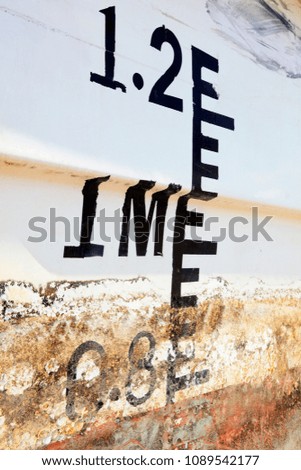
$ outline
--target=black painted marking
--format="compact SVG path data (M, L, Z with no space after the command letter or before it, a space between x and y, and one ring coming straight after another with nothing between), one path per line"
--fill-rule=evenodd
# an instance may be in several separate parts
M179 324L180 321L177 316L177 313L171 313L171 320L172 328L170 337L171 343L171 348L168 354L167 387L167 403L174 403L175 399L175 395L177 391L185 389L195 385L199 385L208 381L209 379L209 371L205 370L199 371L181 376L177 376L177 368L181 365L188 362L195 357L194 350L192 355L189 357L183 352L179 351L179 339L193 336L196 331L196 323L194 322Z
M195 372L195 384L198 385L208 382L210 378L210 371L207 369L205 369L199 372Z
M118 401L120 397L121 392L120 392L119 388L115 387L113 387L110 392L109 397L110 400L113 401Z
M109 180L110 176L91 179L86 181L82 191L83 199L82 220L81 225L80 246L65 246L63 257L66 258L75 258L96 257L94 256L103 257L104 245L91 244L91 239L96 211L98 192L98 188L100 184Z
M192 282L197 282L199 278L199 269L197 268L182 268L181 273L181 283Z
M271 7L265 0L259 0L259 2L267 11L269 13L273 16L289 31L293 33L294 33L294 30L290 21L288 20L278 12Z
M197 227L201 227L203 226L204 214L200 213L198 213L195 211L190 211L186 210L185 225Z
M176 308L196 306L197 302L197 296L181 296L181 284L184 282L197 282L199 278L199 268L195 268L187 270L183 269L183 255L215 255L217 250L217 244L213 242L198 240L185 239L185 225L199 226L199 227L203 225L203 214L187 211L188 196L182 196L178 200L174 230L173 253L173 271L172 278L171 301L171 306Z
M98 411L103 407L104 403L100 400L98 402L97 400L96 406L96 410Z
M234 121L233 119L228 117L202 108L200 117L200 121L206 122L210 124L231 130L234 130ZM198 115L195 119L197 120Z
M105 15L105 76L90 72L90 82L95 82L101 85L113 89L121 88L122 92L126 92L126 88L124 84L114 80L115 58L115 49L116 27L116 22L115 7L110 7L99 11Z
M217 153L219 149L219 144L218 140L207 136L205 136L202 134L201 133L199 139L200 137L199 144L200 148L214 152L216 152Z
M143 88L144 84L144 82L143 78L139 73L135 73L133 76L133 83L138 90L141 90Z
M202 108L202 95L204 94L214 99L218 99L218 95L214 89L212 84L202 80L202 68L206 68L216 73L219 71L219 64L217 59L202 51L192 46L192 66L193 88L193 153L192 188L191 197L204 200L208 200L217 197L217 193L203 191L202 186L202 177L214 179L218 179L218 168L214 166L202 162L202 149L211 151L218 152L218 140L202 135L202 122L206 122L218 126L234 131L234 120L228 117Z
M218 140L208 136L204 136L202 132L202 121L234 131L234 119L202 108L202 94L217 100L218 96L212 84L202 80L202 68L206 68L218 74L219 66L217 59L192 46L193 103L192 160L192 187L190 193L179 198L176 211L176 217L174 229L172 286L171 293L171 306L175 308L197 306L197 295L181 296L181 284L185 282L197 282L199 278L199 268L183 269L183 255L215 255L217 251L217 246L216 242L185 239L185 229L187 225L198 227L203 225L203 214L187 211L188 202L191 198L207 201L217 197L217 193L202 190L202 178L218 179L219 175L217 166L202 162L202 150L218 152Z
M231 40L242 54L246 51L256 63L262 65L272 71L285 72L287 77L296 79L301 77L301 56L300 52L301 42L298 12L299 1L275 0L207 0L207 10L212 19L218 25L218 29L224 40Z
M154 187L155 181L140 180L136 185L129 188L126 193L123 208L123 215L122 228L119 249L119 256L128 256L129 235L131 215L131 206L133 202L135 240L137 257L146 255L152 221L154 216L155 207L156 207L155 232L154 255L158 256L162 255L163 251L164 229L169 197L182 189L179 185L170 184L165 190L159 191L153 194L148 215L146 218L145 195L146 192Z
M201 94L205 95L214 99L218 100L218 95L212 84L204 80L202 80L200 86L201 90Z
M150 398L152 394L155 389L156 383L156 372L152 363L155 351L155 339L153 335L148 332L143 331L138 333L132 342L129 349L129 353L130 369L126 386L126 398L129 403L133 406L137 406L142 404ZM132 392L132 379L134 375L138 372L143 369L147 370L150 374L149 385L149 390L144 396L140 397L136 397ZM144 338L148 339L149 345L149 350L146 358L140 359L136 362L133 358L133 354L136 346L139 341Z
M87 341L76 348L69 361L67 368L67 375L66 398L66 413L70 420L75 420L78 415L77 414L75 408L75 400L76 396L75 391L75 385L77 378L77 367L79 362L81 358L86 352L91 351L96 351L102 359L105 355L105 351L101 345L94 341ZM101 383L100 390L102 389L105 381L105 372L102 371L100 375L101 377ZM95 404L96 410L98 410L103 406L103 402L101 400L97 400Z
M180 44L173 32L163 26L159 27L153 32L150 45L158 50L161 50L162 44L166 42L170 44L174 52L174 59L171 65L155 84L152 89L149 98L150 102L176 110L182 112L183 110L183 100L177 97L165 94L165 92L168 87L174 80L180 71L182 63L182 53Z

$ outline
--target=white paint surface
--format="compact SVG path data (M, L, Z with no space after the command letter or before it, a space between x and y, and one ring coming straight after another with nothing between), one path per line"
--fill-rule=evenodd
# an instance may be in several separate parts
M169 202L164 235L163 256L153 256L153 237L150 238L146 257L137 257L134 240L129 241L129 257L118 257L121 223L106 222L105 227L96 222L92 242L104 246L104 257L77 259L63 258L64 245L79 245L74 232L74 219L81 223L82 201L82 186L87 175L73 177L67 173L56 174L46 169L40 172L36 169L3 165L1 169L2 179L2 196L6 205L1 207L1 218L7 222L1 226L1 252L0 275L3 280L13 279L29 281L36 284L60 280L90 280L118 278L123 279L145 276L153 281L146 290L143 284L144 299L131 300L131 307L156 305L151 292L162 293L164 301L169 301L172 274L173 224L178 196L172 196ZM209 279L222 276L244 290L246 282L252 287L252 278L263 279L275 285L299 280L301 260L300 242L301 224L300 212L260 205L258 211L259 223L267 216L274 217L265 227L273 241L268 241L259 233L258 240L252 239L252 203L243 203L221 197L206 203L191 200L190 208L204 213L205 221L210 217L218 217L220 222L212 224L208 231L199 227L192 235L187 229L187 237L201 236L207 241L219 235L221 229L226 229L226 239L219 242L216 256L184 256L184 267L200 267L201 280L199 284L191 283L183 286L183 292L197 293L207 286L209 292L214 291L215 281ZM113 217L116 210L121 210L126 190L134 181L113 179L100 185L96 215L105 208L107 217ZM15 284L7 289L5 300L13 302L36 303L40 294L25 291ZM119 285L110 284L109 291L120 297L119 302L125 306L129 306L128 291L141 291L139 283L125 284L124 289ZM248 225L236 224L235 236L247 235L248 239L243 242L234 242L229 235L229 224L231 219L238 216L247 218ZM35 224L46 231L46 240L38 242L28 241L40 238L40 232L32 231L29 226L30 218L39 216L46 221ZM50 210L55 210L56 217L65 217L70 223L70 238L63 222L59 221L52 225L55 229L50 240ZM83 288L89 297L97 295L97 289L95 285ZM156 185L146 196L146 211L149 207L151 193L159 189ZM78 289L79 298L83 297L83 289ZM100 234L100 227L104 232L108 240ZM111 308L103 303L102 309ZM150 297L145 294L148 290Z
M205 181L206 189L218 191L221 197L211 202L191 203L191 207L208 216L219 216L219 225L203 236L210 241L220 227L227 227L232 216L251 217L251 207L259 201L260 217L274 216L268 228L273 242L264 240L235 243L228 238L219 244L217 256L185 257L184 267L199 267L202 276L249 277L282 280L298 280L300 276L300 213L265 207L264 203L299 208L300 192L300 108L301 82L257 64L239 48L223 38L208 14L205 2L193 0L186 1L143 2L135 0L116 1L116 58L115 79L127 84L127 94L90 82L90 72L104 73L104 17L98 10L111 5L108 1L29 1L13 0L0 6L0 49L2 58L0 80L2 103L0 110L1 193L3 202L1 210L1 279L27 280L36 283L67 279L88 280L109 277L127 277L147 276L169 296L172 267L172 227L166 228L163 257L154 257L151 241L146 258L136 257L133 241L130 246L128 259L118 257L119 238L115 236L113 224L107 226L111 242L102 242L95 229L94 242L104 244L104 258L63 259L64 246L78 244L72 232L70 240L66 240L62 223L57 224L55 241L49 240L49 216L51 208L71 222L77 217L80 224L82 205L82 188L87 178L112 174L110 181L100 186L97 210L105 209L109 217L122 207L126 189L141 179L152 179L163 185L172 182L180 184L186 190L190 188L192 157L192 103L191 44L218 58L220 66L219 75L204 69L203 78L213 83L220 96L218 102L203 96L203 104L210 110L235 118L235 132L204 124L204 133L220 140L219 155L204 151L204 161L220 166L220 179ZM170 64L174 56L169 44L164 44L161 52L149 46L153 30L163 24L174 32L182 46L183 66L168 92L184 99L184 113L147 102L150 89ZM29 242L29 220L37 216L46 218L47 240L41 243ZM140 92L132 84L133 72L142 73L146 84ZM167 220L175 216L177 195L170 198ZM196 292L196 286L189 284L182 291ZM256 203L241 202L248 199ZM246 232L250 237L250 225Z
M253 63L250 56L221 37L207 12L205 1L160 1L143 2L135 0L115 1L117 21L115 78L127 85L127 93L112 90L90 82L90 72L104 73L104 16L97 11L113 4L107 1L85 0L52 2L28 0L5 0L0 9L0 32L1 64L0 85L2 101L0 108L1 137L0 150L2 154L66 165L89 168L102 174L115 174L138 179L152 179L164 183L175 182L189 189L191 182L192 109L191 44L220 59L220 74L204 71L204 77L213 83L220 96L220 100L203 99L209 109L235 118L236 131L232 132L204 125L207 134L220 139L220 152L218 156L208 152L205 161L220 166L220 181L206 180L207 188L216 190L222 195L298 208L300 197L300 176L299 153L301 142L299 105L301 92L300 80L289 79L284 75ZM163 24L175 33L182 47L183 57L182 70L168 91L184 99L184 112L180 113L148 102L148 97L151 87L171 63L173 55L169 44L164 44L161 52L149 46L152 31ZM140 92L131 84L134 71L143 74L145 85ZM286 50L280 49L277 53L285 58ZM226 32L227 25L218 27Z

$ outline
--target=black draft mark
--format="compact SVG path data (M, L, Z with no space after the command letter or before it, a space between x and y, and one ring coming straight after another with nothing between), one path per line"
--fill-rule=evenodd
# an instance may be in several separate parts
M175 308L190 307L195 307L197 303L197 295L187 296L181 296L181 287L182 283L191 282L197 282L199 279L199 268L183 268L183 255L215 255L217 251L217 243L208 241L185 239L185 227L189 225L196 227L203 227L203 214L190 211L187 210L187 206L190 196L183 196L179 198L177 205L174 230L173 249L173 268L172 277L171 300L171 306Z
M129 364L129 368L125 385L125 397L127 401L131 406L136 407L143 404L150 399L156 388L157 382L157 373L154 365L156 341L152 333L145 331L141 331L135 336L130 345L128 353ZM193 386L203 384L209 380L209 372L207 369L180 376L177 374L177 370L180 365L186 363L195 358L194 343L192 353L188 355L180 350L179 339L192 337L196 331L196 322L183 323L175 310L171 314L171 330L170 337L171 347L168 351L166 364L167 368L166 399L168 404L174 402L176 392ZM83 386L77 378L77 371L79 362L83 355L89 351L96 351L106 367L113 373L113 367L108 366L108 359L102 346L95 341L87 341L76 348L71 357L67 366L66 407L66 413L69 419L73 421L78 418L75 403L77 399L79 404L81 401L80 387ZM96 414L105 404L104 396L107 396L107 400L111 402L116 402L120 400L122 392L117 386L113 386L108 392L107 387L107 381L109 377L106 371L102 369L99 379L98 390L92 399ZM146 377L140 378L147 381L148 389L146 393L142 396L137 396L133 390L135 376L143 371L147 371ZM143 353L139 351L142 345L138 343L144 340L147 342L143 347Z
M94 256L103 257L104 245L91 244L91 240L96 210L99 184L109 180L110 176L105 177L100 177L92 179L86 181L82 191L83 197L83 203L81 227L80 243L79 246L65 246L63 257L66 258L75 258L96 257Z
M218 140L202 135L202 121L234 131L234 119L202 108L202 94L217 100L218 96L212 84L202 80L202 67L217 73L219 69L218 60L202 51L192 46L193 103L192 158L192 188L189 194L179 197L176 212L173 246L173 266L171 296L171 306L175 308L197 306L197 296L181 296L181 289L182 283L199 281L199 268L183 269L183 255L217 255L217 243L208 241L185 239L185 227L188 225L196 227L202 227L204 214L188 211L187 206L190 199L196 199L206 201L217 197L217 193L205 191L202 186L202 178L218 179L219 175L217 166L207 164L202 161L202 150L218 152Z
M123 208L123 215L122 228L119 249L119 256L128 256L129 236L131 213L131 207L133 203L135 240L137 257L146 255L151 226L153 220L155 208L157 208L155 220L155 233L154 256L159 256L163 254L164 227L169 197L182 189L180 185L170 184L166 189L153 193L149 212L146 218L145 193L154 187L155 181L140 180L137 184L129 188L126 193Z
M209 381L209 370L206 369L192 373L179 376L177 374L177 368L195 357L194 349L189 357L179 349L179 339L191 337L196 333L196 323L193 322L181 324L176 312L171 314L171 323L172 327L170 339L171 341L171 348L168 353L167 385L166 394L167 399L167 403L174 403L175 399L175 393L180 390L183 390L192 386L199 385Z
M150 398L152 394L155 389L156 383L156 372L154 366L152 365L152 361L154 357L155 349L155 339L153 335L148 332L142 331L136 335L131 344L129 350L129 354L130 368L128 378L126 385L126 398L129 403L133 406L137 406L142 404ZM141 370L146 370L150 373L149 384L149 390L141 397L136 397L132 392L132 382L133 376ZM135 347L139 341L144 338L148 339L149 345L149 350L146 357L142 358L137 361L133 358Z
M165 94L166 89L170 86L180 71L182 63L182 54L181 47L178 40L172 31L171 31L163 26L158 28L153 32L150 45L160 51L164 42L169 43L173 49L174 53L174 59L171 65L161 77L157 81L150 92L149 99L150 102L176 110L182 112L183 110L183 100L177 97Z
M105 75L101 75L91 72L90 77L90 82L95 82L106 87L113 89L120 88L125 94L126 90L125 85L120 82L114 80L115 58L115 51L116 29L116 22L115 7L110 7L99 11L105 15Z
M207 110L202 107L202 94L217 100L218 96L212 84L207 82L202 79L202 68L206 68L214 72L218 73L219 69L218 60L206 53L192 46L192 66L193 88L193 130L192 134L193 144L192 158L193 156L192 177L192 189L190 195L193 198L200 199L206 201L217 197L217 193L208 192L203 190L202 185L202 178L218 179L218 167L216 166L207 164L202 161L202 150L206 150L214 152L218 152L218 140L203 135L202 130L202 122L204 122L230 130L234 130L234 120L226 116Z
M75 385L77 378L77 370L78 364L81 358L86 352L91 351L96 351L102 359L105 355L105 351L101 345L94 341L87 341L76 348L71 357L67 367L67 375L66 398L66 413L70 420L75 420L78 416L75 409L75 400L76 396L75 391ZM105 372L102 371L101 374L100 393L104 385L105 379ZM104 405L101 401L97 400L95 403L95 407L97 411Z

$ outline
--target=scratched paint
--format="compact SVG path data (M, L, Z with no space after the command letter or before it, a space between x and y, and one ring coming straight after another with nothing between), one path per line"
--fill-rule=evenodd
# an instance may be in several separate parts
M300 29L301 19L301 6L298 1L288 2L256 0L207 0L208 12L213 20L218 24L220 33L225 39L229 39L237 46L239 50L247 52L255 61L271 70L284 71L289 78L301 78L301 33Z

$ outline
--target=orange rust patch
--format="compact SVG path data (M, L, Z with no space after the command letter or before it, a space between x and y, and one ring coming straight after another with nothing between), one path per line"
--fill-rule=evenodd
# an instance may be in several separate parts
M134 441L136 448L159 449L272 449L289 448L292 444L291 435L295 436L294 448L300 448L301 436L298 430L301 424L301 412L300 405L301 391L299 379L300 368L283 375L280 381L269 378L260 386L255 388L249 385L233 386L206 394L202 396L138 415L131 419L124 419L98 426L94 426L82 433L65 441L53 443L45 448L53 450L82 449L130 449Z

